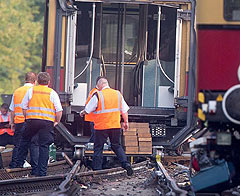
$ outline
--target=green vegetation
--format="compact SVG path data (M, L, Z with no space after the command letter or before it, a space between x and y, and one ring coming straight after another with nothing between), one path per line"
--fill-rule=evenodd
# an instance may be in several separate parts
M0 1L0 69L0 94L9 94L13 93L16 88L20 86L24 83L24 76L26 72L30 71L39 72L41 67L42 49L43 28L44 12L45 0L32 0L28 1L24 0L8 0L6 1Z

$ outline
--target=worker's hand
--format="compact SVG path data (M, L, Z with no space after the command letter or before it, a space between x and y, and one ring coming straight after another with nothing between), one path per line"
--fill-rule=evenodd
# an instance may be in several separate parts
M124 130L128 130L129 125L128 122L124 122L123 125Z
M54 128L58 123L59 122L54 122Z
M10 123L10 127L12 131L15 131L15 124L14 123Z
M80 112L80 116L83 117L85 113L85 110L83 110Z

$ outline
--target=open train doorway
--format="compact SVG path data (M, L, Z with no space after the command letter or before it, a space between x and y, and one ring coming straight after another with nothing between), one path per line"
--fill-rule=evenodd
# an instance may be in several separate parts
M102 75L107 77L111 87L122 92L128 105L132 106L149 107L174 107L175 75L176 40L177 16L177 8L164 6L154 5L114 3L96 3L76 2L78 10L77 12L76 41L75 78L74 83L84 84L85 91L89 92L94 87L97 76Z

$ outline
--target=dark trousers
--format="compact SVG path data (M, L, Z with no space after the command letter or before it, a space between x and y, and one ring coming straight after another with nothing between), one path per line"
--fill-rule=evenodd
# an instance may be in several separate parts
M102 155L104 144L107 140L108 136L109 138L111 143L111 147L114 152L121 163L123 168L125 168L126 164L130 164L129 163L127 160L127 158L123 149L120 143L120 139L121 131L120 129L109 129L107 130L95 130L95 139L94 146L93 165L93 169L96 170L100 170L102 169L103 155Z
M17 166L17 158L19 150L20 142L22 138L23 133L26 127L26 124L24 123L18 123L16 124L15 125L15 129L13 139L14 147L12 155L12 160L9 166L11 168L16 168ZM38 134L37 133L32 139L30 147L30 163L32 167L33 168L37 169L38 157L39 152L38 139ZM26 160L28 151L23 157L21 164L18 164L22 167L24 163L24 160Z
M89 141L90 143L94 143L95 131L94 127L94 123L92 122L90 122L91 134Z
M32 139L37 133L38 135L39 152L37 168L36 169L32 168L32 175L42 176L46 176L47 172L47 167L49 155L49 145L54 142L53 122L45 120L34 119L30 119L26 121L26 128L23 134L22 141L21 139L17 160L18 158L18 167L19 165L23 161L23 157L29 149L31 142Z

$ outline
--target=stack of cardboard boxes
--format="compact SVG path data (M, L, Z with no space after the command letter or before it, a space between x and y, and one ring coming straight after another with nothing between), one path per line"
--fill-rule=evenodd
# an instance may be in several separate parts
M125 149L126 154L152 154L152 139L149 127L149 123L129 123L129 128L127 131L123 131L123 134L122 143Z

